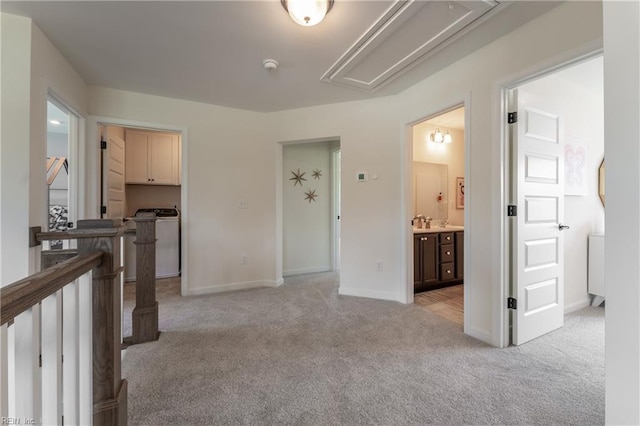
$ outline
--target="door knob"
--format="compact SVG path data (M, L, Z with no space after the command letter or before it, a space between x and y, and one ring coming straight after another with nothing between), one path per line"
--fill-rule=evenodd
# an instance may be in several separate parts
M558 228L559 228L560 231L562 231L566 229L569 229L570 227L571 226L567 226L560 223Z

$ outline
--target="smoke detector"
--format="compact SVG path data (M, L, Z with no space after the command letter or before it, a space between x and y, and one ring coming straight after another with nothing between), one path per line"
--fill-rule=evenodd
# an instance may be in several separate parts
M267 59L263 60L263 67L268 70L274 70L278 68L279 62L274 59Z

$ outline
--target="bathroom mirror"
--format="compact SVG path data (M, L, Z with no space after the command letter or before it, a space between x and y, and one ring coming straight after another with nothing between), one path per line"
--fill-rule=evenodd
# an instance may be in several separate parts
M598 185L598 193L603 206L604 208L605 204L605 160L603 159L601 163L599 168Z
M426 217L430 217L435 221L448 219L448 204L449 200L448 191L448 166L445 164L440 164L414 161L413 166L414 188L414 215L421 214Z

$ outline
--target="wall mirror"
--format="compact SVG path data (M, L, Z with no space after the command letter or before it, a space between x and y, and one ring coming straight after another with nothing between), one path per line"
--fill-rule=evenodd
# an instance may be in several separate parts
M414 215L421 214L426 217L430 217L435 220L448 220L448 165L416 161L413 163L414 185Z
M605 206L605 160L603 159L601 163L599 168L598 185L598 193L603 206Z

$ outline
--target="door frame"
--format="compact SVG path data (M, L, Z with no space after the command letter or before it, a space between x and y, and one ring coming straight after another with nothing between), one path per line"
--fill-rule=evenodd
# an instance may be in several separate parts
M512 161L510 126L507 122L507 115L511 110L513 90L526 84L541 78L550 76L562 70L590 60L603 55L603 47L593 49L587 49L587 51L571 52L565 57L552 63L542 64L534 70L529 70L518 76L514 76L496 85L498 90L499 96L498 114L495 118L497 132L500 136L500 159L502 180L502 185L500 201L500 212L498 216L501 239L500 249L502 269L500 273L500 287L496 290L498 308L493 310L497 317L499 329L499 347L505 347L511 345L512 318L511 311L507 306L506 300L513 295L515 283L513 278L514 260L517 254L513 245L512 223L506 215L508 205L517 203L514 199L514 185L517 181L517 177L513 170Z
M80 185L84 171L81 166L82 165L80 148L83 144L81 138L82 132L84 129L84 118L50 88L47 91L46 101L51 103L68 114L69 125L67 138L68 160L69 167L68 178L68 221L73 223L77 227L77 221L81 216L82 189ZM48 214L43 212L47 217L45 222L48 227ZM46 190L48 195L49 190L48 186ZM47 139L45 145L49 144ZM45 150L49 147L45 146Z
M331 200L331 250L332 270L337 272L340 268L340 221L339 217L341 212L341 147L336 148L331 150L331 185L332 189Z
M180 215L181 237L181 296L187 295L188 272L188 254L189 250L188 237L189 210L188 205L188 175L187 171L188 145L188 127L168 124L90 115L86 120L86 152L85 156L87 167L85 191L86 196L83 205L85 218L100 217L101 178L100 173L101 168L100 147L93 141L99 141L100 135L100 126L112 126L152 130L159 130L181 134L181 208Z
M276 165L275 182L276 234L275 259L276 281L275 285L279 286L284 283L284 277L283 273L284 265L284 205L283 184L284 174L283 170L284 156L284 147L288 145L293 145L324 142L338 142L338 147L331 150L331 156L330 163L333 164L334 152L342 149L341 136L327 136L307 139L280 141L276 141ZM338 253L337 241L333 242L336 236L335 221L332 219L330 223L331 230L330 251L331 270L336 270L334 261ZM330 209L330 213L333 217L334 208L334 204L332 200ZM332 167L330 179L334 180L334 172ZM333 181L329 184L333 192L335 188ZM333 201L333 194L331 195Z
M413 179L413 126L464 106L465 115L464 148L464 170L465 176L470 176L471 164L471 154L470 150L471 134L471 92L462 97L454 97L448 102L444 103L405 125L404 164L403 180L404 198L402 205L402 225L405 230L405 268L406 272L405 303L410 304L414 303L414 294L413 229L411 222L413 207L413 194L415 190ZM470 214L471 202L470 197L465 196L464 222L464 270L469 271L472 263L471 242L471 235ZM463 282L464 294L464 332L473 336L470 314L471 291L473 279L472 275L466 275ZM465 179L465 194L469 193L472 186L470 179Z

